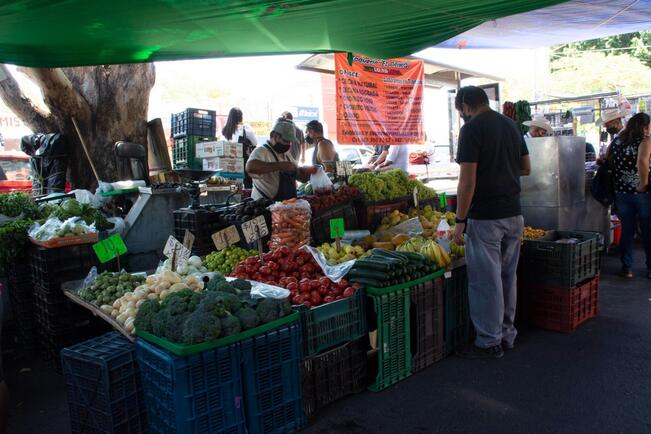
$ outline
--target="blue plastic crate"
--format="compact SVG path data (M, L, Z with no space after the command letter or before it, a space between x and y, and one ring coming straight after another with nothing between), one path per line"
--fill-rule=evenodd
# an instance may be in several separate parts
M295 323L260 335L241 342L242 348L243 365L242 369L244 385L248 432L257 434L290 433L297 431L305 425L305 417L303 409L300 376L301 349L302 341L300 323Z
M104 433L125 433L132 434L148 432L141 383L133 344L117 332L111 332L103 335L61 350L62 367L65 377L67 399L70 413L71 429L73 433L91 432Z
M245 433L244 412L242 406L242 384L240 370L241 361L239 344L216 348L186 357L181 357L159 348L139 338L136 343L136 352L140 366L148 418L151 432L160 433Z

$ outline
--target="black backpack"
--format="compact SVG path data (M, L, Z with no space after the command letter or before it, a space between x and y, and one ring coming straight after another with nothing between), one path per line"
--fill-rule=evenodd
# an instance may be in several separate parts
M600 164L591 184L591 193L594 199L601 203L603 206L607 207L613 204L615 200L614 173L614 165L612 160L610 151L612 147L612 143L604 161Z
M242 135L238 138L238 143L241 143L243 147L243 154L244 164L245 168L249 157L255 148L251 140L246 137L246 132L244 126ZM252 180L245 169L244 174L244 179L243 184L246 189L252 189Z

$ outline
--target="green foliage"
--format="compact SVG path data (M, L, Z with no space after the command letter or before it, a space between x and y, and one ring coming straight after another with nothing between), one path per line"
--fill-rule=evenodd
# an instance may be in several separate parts
M16 217L21 216L27 219L38 219L40 214L38 208L34 201L27 194L19 192L13 192L11 193L0 194L0 214L9 217Z
M565 57L572 57L587 52L598 52L608 56L628 55L638 59L647 67L651 67L651 30L637 32L583 41L562 45L554 49L554 55L556 58Z
M0 225L0 267L4 267L15 258L21 254L28 242L28 237L27 232L32 223L32 221L28 219L20 219L9 222Z
M357 187L365 194L368 201L373 202L385 200L391 200L412 195L414 186L418 186L420 199L433 197L437 194L434 190L424 186L421 181L411 180L402 169L392 169L387 171L377 172L368 172L351 175L348 180L350 185Z

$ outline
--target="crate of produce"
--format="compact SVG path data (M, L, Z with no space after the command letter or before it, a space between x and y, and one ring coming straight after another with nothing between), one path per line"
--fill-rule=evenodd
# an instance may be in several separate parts
M171 133L174 138L185 136L205 136L216 137L216 112L212 110L208 110L193 108L187 108L186 110L171 115Z
M347 297L309 309L305 308L300 310L303 335L303 356L310 356L350 341L365 335L367 331L364 291L358 288L352 297Z
M210 211L201 209L197 210L189 209L179 209L174 212L175 237L180 240L183 240L186 229L196 237L192 249L192 254L200 256L204 256L215 250L214 244L212 238L212 234L228 226L219 212Z
M134 346L131 342L116 332L111 332L98 337L61 350L61 358L66 387L67 400L70 414L71 432L76 433L96 432L107 433L147 433L146 414Z
M244 416L240 345L236 344L211 349L188 356L178 356L138 338L136 342L136 353L141 375L146 409L150 432L162 433L246 433Z
M524 240L521 251L521 261L525 269L525 279L547 286L569 288L575 286L579 283L595 276L599 269L599 258L600 254L599 241L600 234L595 232L563 231L547 231L544 237L534 240ZM558 241L573 239L577 242L558 242Z
M402 198L391 201L375 202L355 201L355 209L358 221L359 228L374 231L380 224L382 218L390 214L395 210L407 213L409 206L409 198Z
M319 212L318 214L312 216L311 223L311 235L313 244L317 245L332 241L330 229L330 220L338 218L342 218L344 221L344 226L345 230L354 230L358 228L358 221L355 207L351 206L351 204L342 204Z
M97 267L99 271L103 271L109 265L100 265L91 244L85 244L51 249L37 246L31 246L30 251L30 261L32 277L32 282L48 292L61 292L61 283L85 278L90 270L93 266Z
M410 333L411 337L412 365L413 372L419 371L442 359L444 355L445 347L444 343L443 302L443 278L439 277L433 280L422 283L411 288L411 303L410 312L411 328Z
M439 195L434 197L425 199L419 199L419 208L423 210L426 206L430 206L434 211L441 211L440 200ZM410 208L416 207L412 196L409 200L409 204Z
M69 246L88 244L92 244L98 242L98 234L95 232L89 232L81 235L71 236L59 237L44 241L34 239L30 237L31 243L38 246L51 249Z
M564 288L555 288L538 284L528 283L525 288L529 299L529 323L533 326L545 329L567 333L573 331L581 324L587 320L596 316L598 312L599 275L587 281L570 289Z
M172 148L173 166L174 170L182 169L203 170L203 160L196 157L196 147L198 143L214 141L216 137L210 136L198 136L191 135L175 138Z
M247 430L252 433L289 433L297 431L305 425L300 378L301 350L302 341L300 323L285 326L256 336L241 342L243 362L242 369Z
M318 355L303 359L301 363L301 381L303 397L304 412L309 419L317 410L348 395L362 392L366 387L367 352L369 347L368 338L364 336Z
M471 322L470 317L468 295L468 286L467 267L463 265L453 269L445 275L444 284L444 300L445 354L448 355L461 348L471 342L474 336L474 328Z

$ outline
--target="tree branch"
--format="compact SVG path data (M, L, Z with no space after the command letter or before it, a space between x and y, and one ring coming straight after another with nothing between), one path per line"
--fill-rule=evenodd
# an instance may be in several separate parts
M33 103L29 98L24 95L17 82L5 64L0 64L0 97L9 108L31 129L35 132L50 132L56 130L56 123L50 114L44 111Z

